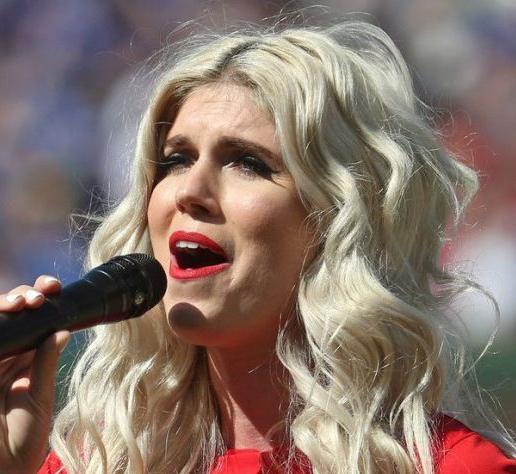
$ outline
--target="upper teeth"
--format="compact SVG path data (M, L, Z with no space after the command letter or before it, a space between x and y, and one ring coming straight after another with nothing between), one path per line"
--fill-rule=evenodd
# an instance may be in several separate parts
M177 241L175 245L179 248L186 248L195 249L199 248L208 249L208 247L204 246L194 242L184 241Z

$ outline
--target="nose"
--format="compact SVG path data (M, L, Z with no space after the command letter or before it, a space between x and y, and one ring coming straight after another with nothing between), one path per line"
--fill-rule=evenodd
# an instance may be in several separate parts
M217 215L220 211L218 195L218 179L215 172L208 162L199 157L193 165L186 171L182 174L180 179L178 179L175 194L175 199L176 207L180 213L185 213L190 215L195 218L204 218Z

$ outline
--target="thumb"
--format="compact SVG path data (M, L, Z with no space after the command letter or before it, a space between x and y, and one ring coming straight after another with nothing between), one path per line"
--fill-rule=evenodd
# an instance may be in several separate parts
M48 337L36 350L32 366L31 373L30 392L33 398L43 405L51 408L53 406L57 365L60 354L70 340L70 332L66 331L60 331Z

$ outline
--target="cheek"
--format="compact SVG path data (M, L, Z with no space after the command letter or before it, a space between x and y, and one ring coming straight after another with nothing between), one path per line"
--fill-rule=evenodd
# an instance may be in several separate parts
M275 203L266 197L250 193L233 197L226 207L233 209L227 215L228 221L234 229L238 229L237 233L247 239L254 240L260 240L271 224L275 222L276 218L274 209Z
M255 219L249 221L248 229L253 231L252 235L248 234L254 252L245 258L246 287L249 286L248 299L249 314L266 311L260 318L263 323L275 328L280 314L289 314L294 308L298 285L303 268L304 258L308 245L308 239L304 227L305 212L299 212L298 203L291 199L262 206L257 203L253 205Z
M297 197L286 193L282 193L278 196L257 196L240 198L231 219L232 227L238 229L237 235L241 236L241 250L245 251L250 245L264 261L272 262L276 268L291 272L298 272L302 264L304 254L309 244L310 237L305 226L306 211Z
M148 226L151 243L155 253L159 251L159 246L163 243L159 240L168 235L167 234L169 229L171 215L174 209L171 193L166 193L159 183L153 191L150 198L147 212Z

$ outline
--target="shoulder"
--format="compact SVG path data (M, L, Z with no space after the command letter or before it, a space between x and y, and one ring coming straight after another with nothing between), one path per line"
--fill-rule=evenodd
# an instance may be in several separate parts
M516 460L507 457L497 445L471 430L454 418L442 415L436 425L435 436L436 474L516 474Z
M62 469L62 464L55 454L52 450L48 455L43 464L38 471L37 474L66 474L66 470Z

